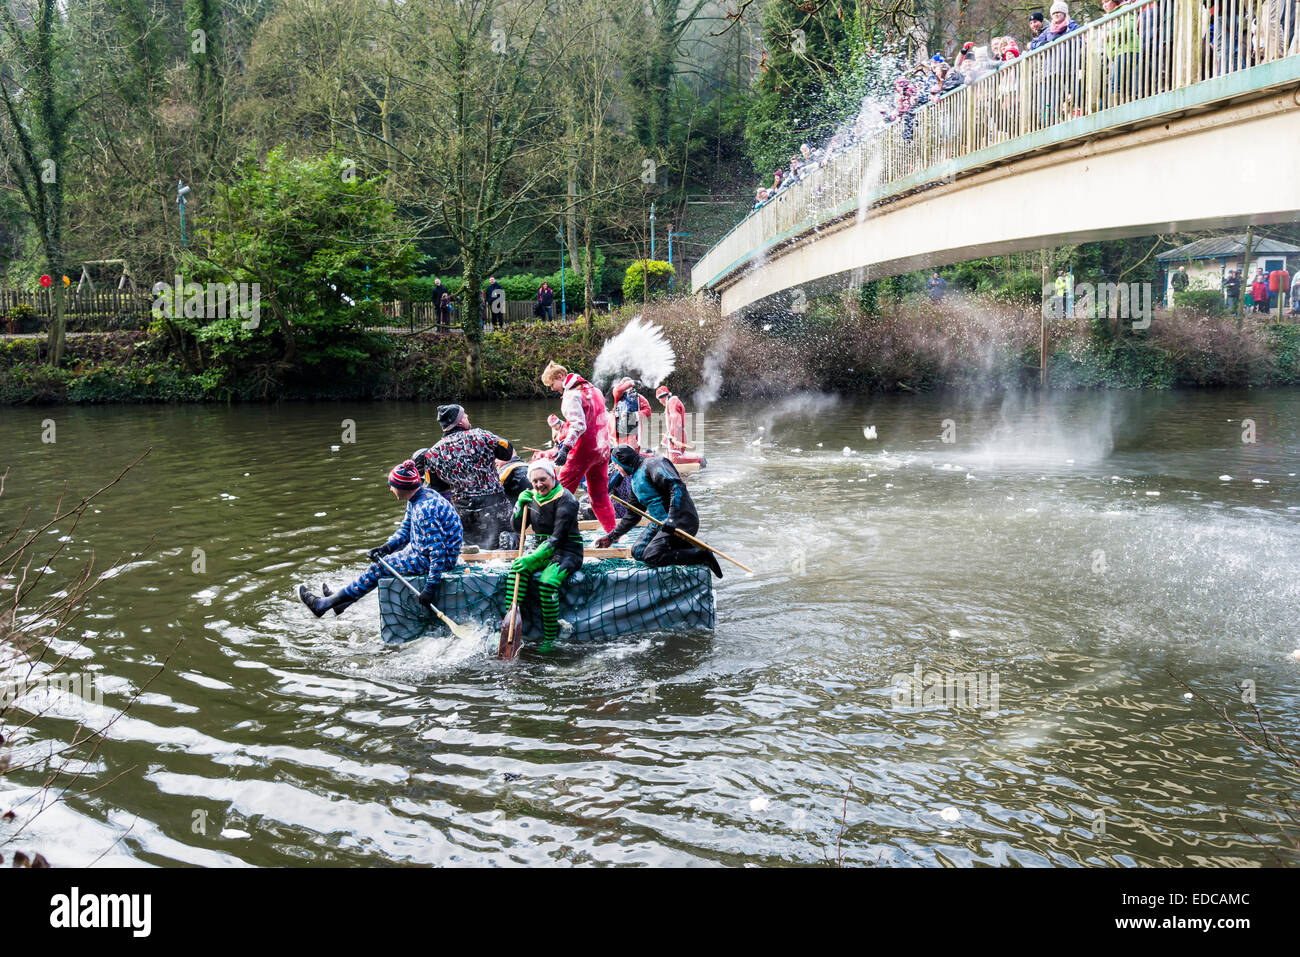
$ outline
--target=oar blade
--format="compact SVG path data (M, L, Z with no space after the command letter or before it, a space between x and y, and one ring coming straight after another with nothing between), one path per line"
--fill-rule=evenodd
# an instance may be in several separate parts
M523 625L521 612L517 605L512 608L503 621L501 628L497 657L501 660L512 660L517 657L523 643Z

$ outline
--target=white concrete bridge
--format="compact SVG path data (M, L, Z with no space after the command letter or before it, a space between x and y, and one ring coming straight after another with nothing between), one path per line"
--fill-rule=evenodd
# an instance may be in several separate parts
M1182 230L1224 228L1300 219L1300 0L1151 0L1126 6L914 111L844 150L744 219L694 265L692 290L719 296L724 315L781 311L808 298L907 271L1045 247Z

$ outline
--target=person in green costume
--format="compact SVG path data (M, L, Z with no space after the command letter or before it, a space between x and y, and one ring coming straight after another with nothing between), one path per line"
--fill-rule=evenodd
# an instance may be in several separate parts
M537 575L539 598L542 610L544 639L540 647L541 652L549 652L558 636L559 590L571 573L581 567L583 559L583 543L578 524L578 503L573 494L557 483L554 464L548 459L538 459L529 464L528 475L531 488L520 493L516 503L512 523L515 530L520 532L523 508L527 505L529 526L540 538L547 536L532 552L517 559L511 566L511 590L520 586L520 594L525 593L527 582Z

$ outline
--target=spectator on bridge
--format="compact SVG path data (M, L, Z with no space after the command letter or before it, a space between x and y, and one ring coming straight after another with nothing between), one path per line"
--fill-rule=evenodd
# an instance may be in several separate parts
M1252 281L1251 290L1255 311L1267 315L1269 298L1268 279L1264 274L1262 268L1258 268Z
M1021 53L1018 42L1013 36L1008 35L1001 38L1003 45L1002 61L1007 62L1019 58Z
M1033 46L1032 41L1040 35L1045 26L1043 13L1040 11L1034 11L1030 16L1031 42L1030 47L1032 50Z
M1132 73L1138 45L1137 21L1132 17L1125 17L1105 24L1102 45L1107 64L1108 81L1102 93L1102 108L1118 105L1128 99L1129 78ZM1102 6L1105 13L1111 13L1120 8L1120 0L1103 0Z
M756 190L754 207L752 209L757 210L765 204L769 198L769 191L765 188L760 187Z
M1235 313L1240 292L1241 280L1237 270L1231 269L1224 280L1223 285L1228 313Z
M1068 5L1064 0L1057 0L1050 6L1051 24L1035 37L1030 46L1031 50L1039 49L1055 40L1080 29L1079 24L1070 17Z
M926 286L929 296L932 301L937 303L942 301L947 285L946 281L936 271L928 281Z

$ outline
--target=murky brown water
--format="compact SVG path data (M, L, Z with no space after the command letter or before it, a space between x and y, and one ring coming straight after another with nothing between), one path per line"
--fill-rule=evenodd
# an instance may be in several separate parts
M81 523L53 570L66 575L92 547L101 563L154 545L107 580L63 650L105 690L103 710L79 708L53 692L22 699L18 713L50 709L14 738L14 761L43 764L83 717L97 727L149 681L129 713L111 725L70 794L29 822L17 845L41 849L55 864L532 863L821 863L833 851L848 790L842 853L853 864L1272 864L1263 795L1297 791L1279 763L1254 754L1202 704L1184 700L1180 678L1248 715L1234 684L1252 680L1266 721L1295 745L1300 681L1300 491L1300 392L1274 392L962 399L925 396L836 403L811 397L709 410L702 437L711 467L692 481L707 539L758 569L752 580L729 569L717 588L717 633L642 636L498 664L477 644L426 642L392 653L381 648L374 595L340 618L317 622L291 595L298 581L345 583L401 515L382 482L386 468L435 436L434 408L414 405L288 405L271 408L4 409L0 414L0 468L11 467L0 518L50 510L65 477L78 495L97 487L148 445L155 451ZM904 708L896 679L917 670L970 677L983 700ZM546 439L545 404L472 406L475 421L531 446ZM0 841L31 816L47 767L5 777L0 802L19 813ZM42 420L56 421L57 442L42 443ZM356 421L356 444L342 443L343 419ZM1245 418L1255 420L1258 442L1241 442Z

